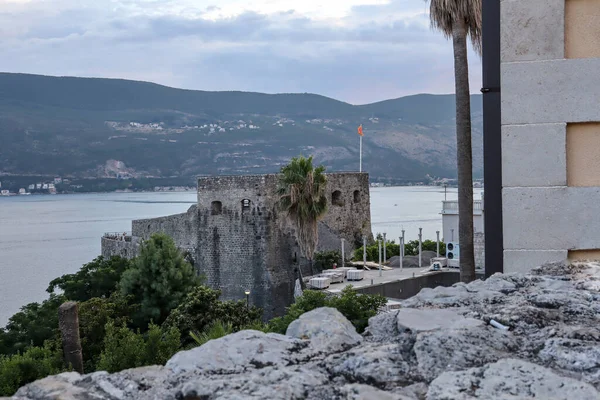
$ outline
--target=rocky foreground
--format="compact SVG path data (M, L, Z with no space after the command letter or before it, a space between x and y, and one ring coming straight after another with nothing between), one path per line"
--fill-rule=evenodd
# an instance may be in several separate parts
M287 335L267 334L255 331L242 331L208 343L201 347L176 354L166 365L133 369L114 374L99 372L81 376L76 373L66 373L40 380L21 388L13 399L183 399L191 400L234 399L365 399L398 400L493 399L600 400L600 263L586 263L574 265L552 264L535 269L531 275L513 274L497 274L485 281L477 281L467 285L457 284L450 288L423 289L417 296L404 301L402 309L372 318L365 336L358 335L352 326L336 309L322 308L305 314L288 328ZM507 330L489 325L491 319L511 328Z

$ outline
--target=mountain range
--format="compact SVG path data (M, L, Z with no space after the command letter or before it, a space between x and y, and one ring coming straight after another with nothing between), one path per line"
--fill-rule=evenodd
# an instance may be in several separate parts
M57 77L23 74L0 73L0 175L40 175L85 178L135 177L183 177L196 175L265 173L276 172L295 155L313 155L317 163L325 165L329 171L356 171L359 165L359 146L358 125L363 124L363 168L375 179L399 181L420 181L429 176L452 177L456 175L456 152L454 95L436 95L422 94L363 105L354 105L315 94L268 94L245 92L214 92L178 89L145 82L115 79ZM482 96L472 95L474 173L480 176L482 171Z

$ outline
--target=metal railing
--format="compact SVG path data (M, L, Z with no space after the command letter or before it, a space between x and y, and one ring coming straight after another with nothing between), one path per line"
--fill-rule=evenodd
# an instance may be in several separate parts
M132 240L132 236L131 232L106 232L108 233L104 233L103 237L107 239L112 240L122 241L131 242Z
M453 212L458 212L459 208L458 204L458 200L452 200L450 201L443 201L443 208L442 213ZM474 200L473 205L473 210L476 211L482 211L483 209L483 201L481 200Z

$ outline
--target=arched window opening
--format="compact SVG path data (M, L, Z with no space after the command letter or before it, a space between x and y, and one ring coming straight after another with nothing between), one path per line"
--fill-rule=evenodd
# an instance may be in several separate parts
M241 203L242 205L242 211L249 210L251 205L251 201L248 199L243 199Z
M342 199L342 193L338 190L337 190L332 193L332 197L331 201L333 205L338 206L343 206L344 204L343 200Z
M211 204L211 214L214 215L218 215L222 214L222 203L219 201L213 201Z
M353 193L353 197L354 203L359 203L361 199L360 198L360 192L359 190L355 190Z

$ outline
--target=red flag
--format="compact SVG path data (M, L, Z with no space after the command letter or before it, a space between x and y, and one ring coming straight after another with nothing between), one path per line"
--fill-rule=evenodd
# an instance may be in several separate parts
M363 124L359 125L358 130L358 134L361 136L363 136L363 129L362 125Z

